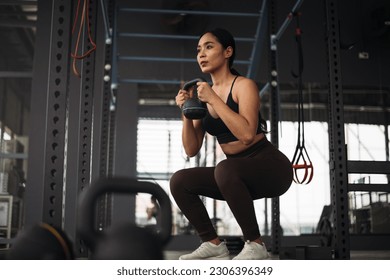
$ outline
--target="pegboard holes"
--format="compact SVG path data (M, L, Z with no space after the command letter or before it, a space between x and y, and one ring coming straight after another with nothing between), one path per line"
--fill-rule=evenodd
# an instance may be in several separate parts
M54 164L57 160L57 156L52 156L51 159L52 163Z

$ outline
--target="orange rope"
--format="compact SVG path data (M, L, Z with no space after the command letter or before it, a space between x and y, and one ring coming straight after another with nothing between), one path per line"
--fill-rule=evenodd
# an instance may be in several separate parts
M84 0L83 4L83 8L81 16L80 23L75 46L74 53L71 53L71 57L73 58L72 64L72 68L73 72L76 76L81 77L81 75L77 68L76 61L77 60L81 60L85 58L89 55L96 50L96 45L92 38L89 17L89 0ZM86 52L80 55L77 55L79 47L80 41L81 36L83 28L85 25L87 21L87 25L88 39L89 41L92 46L93 47ZM76 28L77 22L79 16L79 12L81 0L78 0L75 17L72 29L72 36L74 33ZM84 19L87 18L87 20Z

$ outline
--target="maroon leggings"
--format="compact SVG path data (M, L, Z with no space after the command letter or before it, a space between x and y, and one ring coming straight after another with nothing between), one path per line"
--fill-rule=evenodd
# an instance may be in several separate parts
M171 192L178 206L197 231L202 241L208 241L218 237L204 205L199 196L204 196L220 200L225 200L242 230L245 240L254 240L260 236L253 203L254 199L278 197L287 191L291 185L293 174L292 165L288 158L275 147L265 137L245 151L233 156L228 156L214 167L198 167L179 170L171 177L170 184Z

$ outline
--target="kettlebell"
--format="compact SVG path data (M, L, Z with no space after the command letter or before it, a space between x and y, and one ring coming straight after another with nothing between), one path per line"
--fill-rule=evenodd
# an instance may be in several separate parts
M24 229L20 232L18 234L12 243L11 247L7 253L7 259L12 260L69 260L74 259L73 245L65 232L57 227L44 223L40 223Z
M170 239L171 235L172 220L170 199L164 190L156 184L131 178L119 177L101 178L97 180L88 188L84 192L80 198L79 203L79 214L77 224L77 230L81 238L85 243L91 252L91 259L108 260L159 260L163 259L163 247L167 244ZM132 194L143 193L147 193L152 194L156 198L160 205L160 222L154 229L142 228L130 222L122 224L114 225L102 231L94 230L95 204L99 196L106 193L128 193Z
M201 119L206 116L207 110L206 104L198 99L197 92L196 88L194 88L193 95L193 97L186 100L184 104L183 103L182 111L185 117L189 119ZM183 85L183 90L187 90L196 85L197 82L204 82L206 81L202 78L196 78L196 79L189 81Z

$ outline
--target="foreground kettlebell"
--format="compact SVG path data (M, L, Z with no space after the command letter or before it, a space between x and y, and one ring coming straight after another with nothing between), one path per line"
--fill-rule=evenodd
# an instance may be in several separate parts
M102 178L94 182L83 194L79 202L79 215L77 229L80 237L91 251L91 259L108 260L154 260L163 259L163 247L169 242L171 235L172 220L170 199L164 190L159 186L150 182L140 181L130 178L118 177L116 178ZM128 193L132 194L143 193L147 193L152 194L156 198L160 205L160 212L161 218L156 228L152 229L141 228L131 222L112 226L102 231L96 231L94 226L95 222L95 204L99 196L107 193Z
M198 99L197 92L196 88L194 88L193 95L193 97L186 100L184 104L183 103L182 111L185 117L189 119L201 119L205 117L207 112L207 109L206 104ZM183 90L189 90L189 89L197 84L197 82L204 82L206 81L202 78L196 78L196 79L189 81L183 85Z
M7 260L69 260L74 259L73 245L65 232L57 227L44 223L39 223L20 231L12 243L11 248L7 253Z

